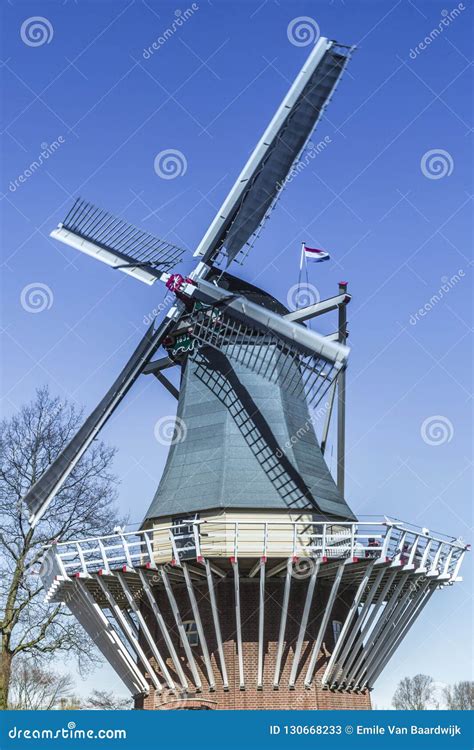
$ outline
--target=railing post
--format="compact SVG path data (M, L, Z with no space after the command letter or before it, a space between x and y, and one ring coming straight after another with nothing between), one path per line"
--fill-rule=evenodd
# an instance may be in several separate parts
M121 540L124 551L125 557L127 564L129 567L133 567L133 563L131 558L127 540L126 540L125 536L122 532L119 536Z
M326 522L323 523L322 542L321 558L325 558L327 557L326 544L327 530L327 526Z
M466 553L466 549L461 550L461 551L456 563L454 570L452 574L451 579L454 580L457 578L459 571Z
M234 522L234 552L233 556L235 561L237 561L238 557L238 548L239 528L239 524L238 522Z
M414 559L418 545L420 536L417 534L415 537L414 541L411 548L408 560L408 564L413 564Z
M426 565L431 548L433 540L431 539L427 539L427 542L421 559L420 566L423 569Z
M293 528L292 549L292 557L296 557L296 544L297 526L297 522L293 522Z
M169 529L169 535L172 549L173 557L178 566L181 566L181 563L178 550L172 529Z
M146 530L143 532L147 551L149 559L149 562L152 567L155 567L154 557L153 546L151 541L149 537L149 532Z
M399 543L397 549L397 553L396 557L398 562L400 562L403 553L403 549L405 544L407 533L405 530L401 535Z
M193 526L193 534L195 546L196 558L202 558L200 546L199 530L199 524L194 523Z
M62 559L60 555L59 551L57 551L57 546L58 545L54 544L51 549L52 553L54 549L54 552L55 558L60 570L62 575L66 578L68 578L68 575Z
M442 549L444 545L440 540L435 556L433 560L433 563L430 569L432 571L437 571L441 554Z
M267 555L268 535L268 524L266 521L264 524L264 538L263 553L263 557L266 561Z
M88 575L88 571L84 555L79 541L76 541L76 546L81 564L82 570L85 575Z
M355 524L351 524L351 538L350 557L353 558L355 557L355 536L356 526Z
M98 543L101 554L102 561L104 565L104 568L107 574L111 573L110 572L110 568L107 557L105 547L101 539L99 537L98 542Z
M381 551L380 557L384 559L388 557L389 546L393 527L393 524L385 523L386 532Z
M451 547L446 558L443 570L443 575L447 575L451 561L454 551L454 547L451 546Z

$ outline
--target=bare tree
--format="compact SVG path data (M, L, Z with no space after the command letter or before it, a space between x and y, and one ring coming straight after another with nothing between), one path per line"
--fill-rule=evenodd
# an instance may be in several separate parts
M130 709L133 702L132 698L116 696L113 692L102 690L93 690L86 703L85 708L88 709L113 710L121 710Z
M81 415L72 404L51 396L47 388L40 388L31 403L22 407L16 415L0 423L0 568L0 637L1 641L0 688L0 709L7 708L12 661L20 655L28 654L44 660L68 653L77 657L80 671L88 669L98 660L98 653L84 633L61 604L44 604L44 592L39 572L44 545L54 540L66 541L73 538L107 533L123 520L118 518L113 504L116 498L115 479L109 469L115 451L96 440L77 464L38 526L33 529L27 524L28 512L21 499L73 435L81 421Z
M445 688L444 693L447 708L450 710L472 710L474 707L474 681L459 681L453 685Z
M427 710L431 708L437 708L435 696L435 686L432 677L422 674L418 674L413 677L406 677L400 681L398 685L392 700L392 704L396 710Z
M9 695L9 708L17 710L50 710L58 707L70 697L72 686L72 677L68 674L59 674L44 667L34 659L23 656L18 656L12 666Z

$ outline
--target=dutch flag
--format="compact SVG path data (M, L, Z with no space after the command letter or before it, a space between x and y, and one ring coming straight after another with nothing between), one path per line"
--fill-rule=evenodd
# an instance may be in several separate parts
M300 264L300 270L303 266L303 261L306 262L310 261L313 262L322 262L330 259L330 254L320 249L308 247L304 241L302 244Z

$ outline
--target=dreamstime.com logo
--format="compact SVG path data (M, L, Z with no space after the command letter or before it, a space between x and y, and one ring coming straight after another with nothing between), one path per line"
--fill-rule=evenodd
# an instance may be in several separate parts
M425 419L422 424L420 429L421 437L426 444L432 446L439 446L451 442L454 435L454 427L451 421L446 417L442 415L434 415Z
M312 142L308 143L304 154L292 167L285 180L276 183L277 191L280 192L298 176L321 152L325 150L330 143L332 143L330 136L326 136L316 144Z
M154 435L156 440L162 445L168 446L185 441L187 434L187 426L184 420L176 416L164 416L157 421L154 428Z
M455 7L449 11L445 9L441 11L441 19L437 26L431 30L429 34L413 48L410 49L409 57L414 60L434 42L454 20L456 20L466 8L466 7L462 1Z
M154 160L154 169L156 174L162 179L169 180L184 176L187 170L187 160L184 154L179 149L165 149L158 153Z
M461 279L465 277L465 273L463 269L459 269L457 273L453 274L451 277L443 276L441 279L442 284L436 293L432 295L430 299L415 313L410 316L409 321L410 325L414 326L432 310L438 303L442 301L445 297Z
M31 47L38 47L46 44L50 44L53 38L54 34L53 26L47 18L39 16L34 16L27 19L22 23L20 31L20 36L24 44Z
M9 188L10 192L14 192L34 174L65 142L65 137L61 135L49 145L46 141L40 145L41 150L39 154L25 169L22 173L18 175L15 179L10 181Z
M306 16L295 17L288 25L287 30L287 34L288 40L295 46L302 47L317 43L320 36L320 29L318 23L312 17Z
M175 17L172 22L157 39L153 41L151 45L143 50L142 56L146 60L150 59L154 52L160 49L193 15L199 9L199 5L193 1L192 5L183 11L177 9L174 13Z
M96 730L90 729L77 729L75 721L69 721L67 726L59 729L26 729L13 726L8 732L8 737L12 740L36 739L41 740L74 739L81 740L85 739L112 740L122 740L127 738L127 731L124 729L100 729Z
M149 326L155 319L158 315L169 307L176 299L174 295L170 293L168 293L160 304L149 313L144 316L143 320L143 324Z
M287 297L287 305L291 310L295 310L313 305L320 301L320 292L315 286L307 282L303 282L294 285L288 290Z
M21 304L24 310L29 313L40 313L51 308L53 304L54 298L53 292L49 286L41 282L32 282L24 287L21 292L20 299Z
M424 176L431 180L438 180L451 175L454 169L454 160L450 153L444 149L436 148L428 151L423 154L420 163L421 170Z

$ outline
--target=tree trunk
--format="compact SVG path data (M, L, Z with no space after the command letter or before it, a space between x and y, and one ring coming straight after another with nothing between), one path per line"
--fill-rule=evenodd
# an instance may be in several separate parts
M8 706L8 698L11 674L12 655L9 649L2 644L2 652L0 655L0 710L7 710Z

